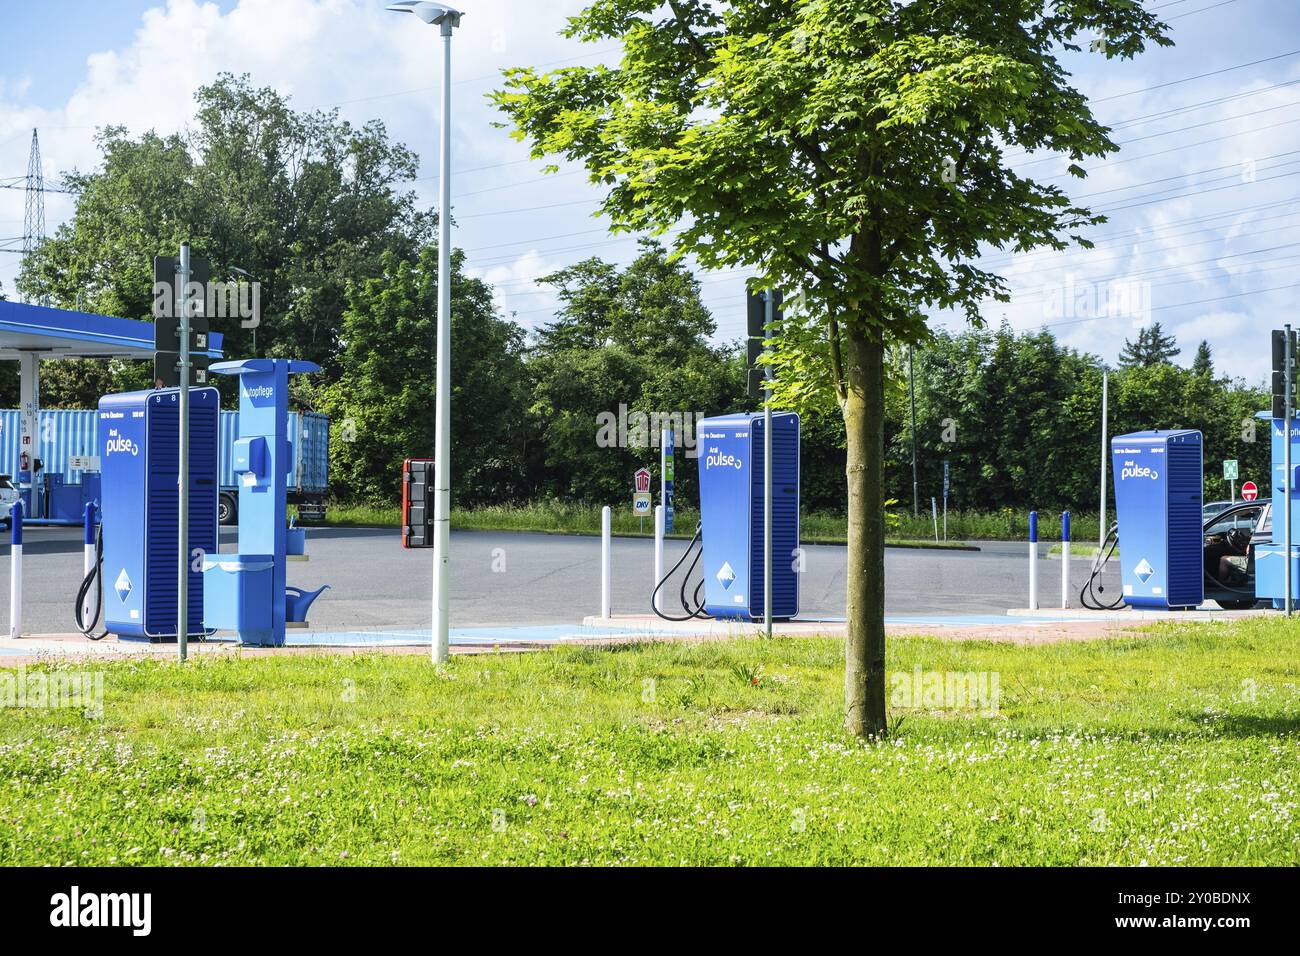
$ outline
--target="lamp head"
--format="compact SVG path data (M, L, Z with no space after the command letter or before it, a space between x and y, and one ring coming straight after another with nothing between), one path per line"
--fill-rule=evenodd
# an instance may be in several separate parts
M459 26L462 12L448 5L430 0L402 0L402 2L389 3L386 8L388 11L413 13L426 24L437 24L443 26L445 31Z

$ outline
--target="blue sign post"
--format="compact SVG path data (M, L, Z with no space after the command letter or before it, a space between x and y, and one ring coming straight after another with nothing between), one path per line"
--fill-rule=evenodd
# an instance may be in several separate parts
M664 509L664 534L670 534L673 530L674 502L674 433L671 429L662 431L661 448L661 503Z

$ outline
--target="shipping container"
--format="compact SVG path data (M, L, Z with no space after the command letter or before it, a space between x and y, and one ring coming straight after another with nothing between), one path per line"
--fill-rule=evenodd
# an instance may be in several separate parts
M325 500L328 490L328 462L329 418L321 413L289 412L289 427L293 453L293 467L288 480L288 501L298 506L303 519L323 520ZM45 475L61 475L63 485L80 485L84 471L69 468L69 457L98 455L98 413L94 410L41 409L37 450L34 456L43 462ZM233 470L230 452L238 432L239 411L222 410L220 421L221 514L223 523L234 522L238 487ZM17 476L21 424L19 411L15 409L0 410L0 473Z

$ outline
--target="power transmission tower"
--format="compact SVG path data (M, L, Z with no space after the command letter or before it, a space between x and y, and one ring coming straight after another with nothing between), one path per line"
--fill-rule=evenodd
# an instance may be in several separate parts
M45 236L44 186L39 141L37 131L33 128L26 183L24 229L22 250L25 264L29 255L43 244ZM38 270L37 275L39 290L38 298L43 305L47 301Z

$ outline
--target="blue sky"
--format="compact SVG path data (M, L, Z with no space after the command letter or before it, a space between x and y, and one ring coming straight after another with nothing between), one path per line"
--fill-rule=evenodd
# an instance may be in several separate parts
M1024 329L1048 324L1065 342L1114 360L1125 338L1153 317L1177 334L1187 363L1201 338L1210 340L1220 369L1262 381L1267 360L1267 330L1289 318L1300 255L1300 5L1288 0L1145 0L1170 22L1177 47L1117 62L1090 52L1069 56L1068 64L1123 148L1070 190L1111 214L1112 222L1095 230L1099 248L1085 253L992 256L1017 294L1010 305L990 304L985 316ZM40 129L46 175L95 166L94 128L110 123L171 132L187 123L193 90L222 70L251 73L254 82L289 93L298 107L336 105L353 121L379 118L426 162L415 188L426 205L436 200L437 33L368 0L50 1L7 4L0 57L0 180L25 174L32 126ZM483 99L500 67L539 63L615 61L617 49L581 46L556 36L565 19L583 5L570 0L539 4L463 0L467 15L455 41L454 199L458 245L466 249L471 270L497 284L499 305L528 327L549 320L555 299L535 278L592 254L623 262L635 254L635 241L605 236L593 212L598 194L576 171L544 178L521 146L490 124L498 118ZM719 340L743 332L743 273L702 276L704 297L719 323ZM22 232L22 192L0 189L0 239ZM51 193L46 204L49 231L71 214L70 198ZM1065 162L1016 157L1042 178L1056 178ZM0 281L11 291L18 256L0 253ZM936 324L956 328L961 320L936 315Z

